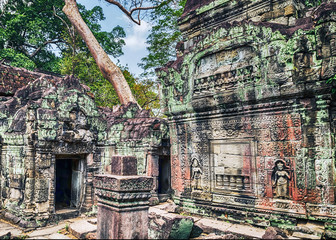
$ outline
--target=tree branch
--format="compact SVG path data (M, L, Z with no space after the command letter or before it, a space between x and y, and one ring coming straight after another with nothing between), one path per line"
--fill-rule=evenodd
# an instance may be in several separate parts
M36 49L30 56L30 58L32 58L36 56L38 52L42 50L42 48L49 44L55 43L59 43L64 41L58 40L48 40L50 41L45 41L42 45L36 48L35 46ZM30 46L26 44L25 45L30 47L34 47L34 46Z
M141 107L143 108L147 105L151 104L151 103L156 101L159 100L158 96L155 97L155 98L148 100L143 103Z
M95 60L103 76L109 81L110 81L116 91L121 104L126 104L132 102L137 103L126 80L121 71L119 67L113 63L109 57L103 49L87 25L84 21L79 12L77 5L76 0L64 0L65 4L62 10L65 13L69 20L76 29L78 34L81 36L90 51L92 56Z
M64 25L65 23L65 27L66 26L69 33L70 37L74 37L72 35L71 28L70 27L64 19L57 15L55 7L53 5L53 15L58 18L63 22Z
M160 6L161 4L155 6L145 7L141 7L141 4L140 7L136 7L130 10L127 10L122 4L115 0L104 0L107 2L116 6L129 17L130 21L131 20L135 23L139 25L141 24L140 17L140 12L138 15L138 20L134 19L132 16L132 14L136 11L149 10L154 9Z

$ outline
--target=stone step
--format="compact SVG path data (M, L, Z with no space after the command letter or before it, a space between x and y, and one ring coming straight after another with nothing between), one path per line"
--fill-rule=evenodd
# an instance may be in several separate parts
M74 236L78 238L83 239L87 237L87 234L96 232L97 230L97 226L88 222L87 220L79 220L81 221L77 221L69 225L69 232Z
M57 210L54 216L53 215L54 221L61 221L66 219L77 218L75 217L79 216L79 210L75 209L64 209L60 210Z

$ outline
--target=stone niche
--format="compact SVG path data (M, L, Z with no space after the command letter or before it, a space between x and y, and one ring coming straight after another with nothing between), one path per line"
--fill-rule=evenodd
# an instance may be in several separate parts
M212 174L211 178L212 188L211 188L213 192L223 193L228 192L233 192L245 194L254 194L256 180L254 175L255 171L255 163L254 142L247 139L230 139L226 140L216 140L210 141L210 171Z
M208 215L266 226L284 221L291 225L310 220L323 221L329 219L336 222L335 183L335 96L331 90L333 86L330 82L336 75L336 50L335 46L336 32L336 3L326 1L316 8L307 8L305 1L199 1L189 0L179 22L184 40L176 45L177 59L156 71L162 83L163 106L169 119L171 150L171 163L174 168L171 179L175 202L187 211Z
M91 211L93 205L97 204L97 200L94 194L93 179L94 175L111 171L106 167L111 165L112 156L132 156L137 158L138 165L134 169L140 175L147 175L154 178L152 193L154 203L159 199L159 187L160 182L158 175L161 158L169 158L168 129L164 120L150 117L149 112L141 109L135 104L122 105L115 109L97 107L88 87L80 83L78 79L71 76L65 77L44 74L11 67L4 65L0 65L0 195L0 209L3 216L24 227L37 227L45 224L49 221L75 215L87 211ZM165 193L169 194L170 188Z

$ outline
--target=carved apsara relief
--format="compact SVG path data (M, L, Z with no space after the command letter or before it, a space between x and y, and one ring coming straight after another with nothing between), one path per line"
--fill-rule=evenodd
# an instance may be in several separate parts
M289 168L286 166L286 162L281 159L279 159L275 161L275 162L272 174L272 179L273 197L276 198L285 199L289 199L289 183L291 179Z
M191 181L192 189L195 190L201 190L201 178L203 173L202 168L198 159L194 157L195 158L192 158L191 172L191 176L192 182Z

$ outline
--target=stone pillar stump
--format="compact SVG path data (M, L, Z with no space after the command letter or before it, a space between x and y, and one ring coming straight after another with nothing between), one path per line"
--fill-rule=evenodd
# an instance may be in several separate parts
M94 179L95 192L98 197L97 236L98 239L148 239L148 217L149 199L151 196L150 191L152 190L153 180L151 177L131 175L125 176L108 174L96 175ZM130 156L124 158L119 156L112 161L112 172L125 173L125 169L120 169L120 167L127 166L129 167L135 164L129 164L130 160ZM124 160L128 162L128 164L121 164ZM118 169L118 171L113 171L113 169Z

